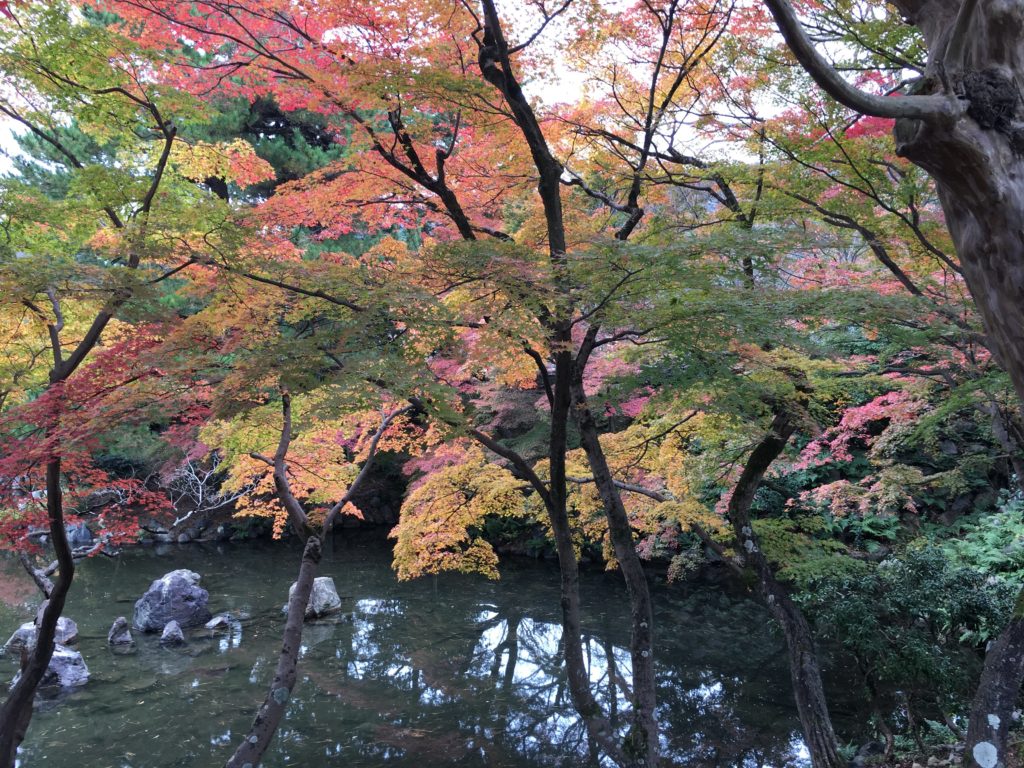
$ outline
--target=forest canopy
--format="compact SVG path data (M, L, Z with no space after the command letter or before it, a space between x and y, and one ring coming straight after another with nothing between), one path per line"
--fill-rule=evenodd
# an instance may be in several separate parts
M763 601L785 638L805 744L814 766L845 766L860 745L832 727L816 647L849 661L873 713L867 726L886 765L927 758L931 746L960 743L962 762L990 768L1020 764L1016 718L1024 669L1024 358L1020 182L1021 106L1020 40L1005 41L973 0L937 11L878 3L686 2L387 0L101 0L0 3L0 123L6 134L0 204L0 539L35 574L47 601L37 620L39 637L1 711L0 766L14 765L78 559L118 552L155 536L182 542L243 528L303 543L275 684L228 766L258 765L296 683L298 638L324 544L339 525L389 525L397 579L454 571L500 578L503 556L549 556L559 562L564 661L572 700L603 764L656 766L661 763L651 579L683 584L708 569L726 573ZM580 638L580 563L621 572L631 614L629 727L611 729L589 686ZM91 543L71 544L67 531L85 526Z

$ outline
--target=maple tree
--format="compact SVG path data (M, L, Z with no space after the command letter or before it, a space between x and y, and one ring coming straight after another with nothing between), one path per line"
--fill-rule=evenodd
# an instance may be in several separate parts
M3 72L32 74L7 114L34 130L36 150L69 173L17 159L19 175L4 188L12 300L0 306L4 332L0 405L14 451L0 466L0 478L18 478L3 531L17 548L28 525L63 519L60 499L116 498L98 516L107 543L132 539L141 507L163 505L173 475L207 465L237 515L268 518L277 536L289 528L307 542L274 682L248 737L229 764L256 763L283 715L319 549L380 450L402 454L411 484L393 534L400 578L453 569L497 576L495 521L548 536L560 562L565 657L572 699L596 748L616 764L658 764L653 612L642 557L666 556L677 578L711 555L738 572L748 570L785 634L805 740L815 765L841 765L804 607L814 589L913 542L921 521L957 522L953 509L983 484L1021 483L1021 429L986 310L973 311L969 257L955 257L931 181L890 151L885 120L859 119L815 99L798 71L781 69L764 8L710 3L538 3L518 14L493 3L331 3L110 0L101 18L19 3L3 7L17 30ZM589 550L623 573L631 603L632 716L627 729L613 730L591 690L580 636L579 560ZM103 434L150 420L176 451L149 483L97 468ZM893 84L916 42L895 33L859 62L865 89ZM562 106L534 98L538 82L566 71L585 77L588 96ZM829 40L862 40L826 9L808 8ZM47 46L27 65L18 46L52 17ZM46 495L27 501L39 484L22 465L51 468ZM967 419L980 436L968 452L950 435ZM96 65L69 60L67 39L85 41ZM76 366L42 362L74 339ZM768 96L787 102L780 113L761 114Z
M176 147L177 129L171 117L187 110L190 100L166 96L150 85L145 56L126 38L72 16L69 5L23 3L7 9L2 57L4 88L0 113L31 135L66 172L65 188L47 192L13 178L4 183L3 312L14 334L5 371L2 422L6 450L2 470L3 530L7 542L20 546L31 529L43 524L56 554L56 581L44 582L45 608L40 614L38 638L0 712L0 761L10 766L29 722L34 694L53 653L55 628L74 576L76 555L68 544L64 511L71 511L70 520L95 517L100 530L99 544L90 551L132 538L135 528L123 510L161 509L167 500L137 478L113 477L94 461L98 438L112 426L138 418L119 402L119 389L161 376L145 354L160 338L161 328L140 321L147 294L176 271L187 254L175 244L189 241L194 228L213 223L217 214L199 215L192 186L182 186L190 171ZM211 145L189 150L188 167L223 152ZM236 151L230 161L246 162Z

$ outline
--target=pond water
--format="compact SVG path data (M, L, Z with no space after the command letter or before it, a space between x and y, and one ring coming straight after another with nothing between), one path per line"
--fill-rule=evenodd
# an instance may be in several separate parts
M434 766L577 766L591 764L586 734L570 701L560 660L557 567L552 563L518 560L503 564L501 581L455 575L398 583L390 568L390 550L378 537L338 535L319 572L335 579L346 614L306 625L297 685L285 720L263 766L429 767ZM65 613L80 625L79 645L93 676L86 687L39 705L20 755L20 768L161 768L222 765L248 726L273 674L284 618L280 610L298 567L299 549L285 543L134 549L115 558L96 557L80 564ZM782 640L758 604L737 591L708 583L666 584L654 576L660 717L666 764L697 766L792 766L805 764ZM106 632L117 615L131 616L133 604L153 580L176 567L200 572L213 611L244 611L252 616L224 635L193 629L185 649L160 648L156 636L136 634L137 652L118 656L106 647ZM591 678L600 702L624 728L628 703L621 687L629 682L628 605L619 575L589 570L583 574L584 632ZM39 595L16 561L0 560L0 630L5 638L34 614ZM853 721L856 705L842 702L843 685L833 683L833 708ZM13 677L16 661L0 659L0 676Z

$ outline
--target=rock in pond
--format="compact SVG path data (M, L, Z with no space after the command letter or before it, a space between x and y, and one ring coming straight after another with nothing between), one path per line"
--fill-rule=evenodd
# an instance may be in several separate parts
M40 684L41 687L50 687L73 688L83 686L88 682L90 673L80 652L58 643L55 647L49 666ZM12 680L12 685L20 678L20 673Z
M161 645L180 645L185 644L186 640L181 627L177 621L172 620L167 623L163 629L160 639Z
M126 618L122 616L115 620L108 634L108 644L112 646L121 647L121 648L134 646L135 642L131 634L128 622Z
M229 630L234 619L231 614L226 613L222 613L215 616L204 625L206 629L215 631L220 630L226 631Z
M34 646L38 635L38 631L35 622L26 622L19 627L3 647L5 653L19 652L24 648L30 648ZM65 617L59 617L55 633L55 642L65 645L74 644L78 639L78 630L77 625L72 619Z
M169 621L174 621L183 627L202 625L212 617L207 605L209 597L208 592L197 585L201 577L196 573L183 568L168 573L153 582L145 595L136 602L133 617L133 623L136 629L146 632L162 631Z
M314 580L309 602L305 614L305 619L318 618L339 611L342 605L332 577L318 577ZM293 583L289 590L289 599L293 593L297 584Z
M29 648L35 645L37 634L37 630L34 622L26 622L17 629L3 646L3 650L5 654L17 654L23 649Z
M55 636L56 642L66 645L72 645L78 642L78 628L76 622L69 618L63 616L58 619Z
M81 522L65 526L65 531L69 546L73 549L87 547L93 544L95 538L93 533L84 522Z

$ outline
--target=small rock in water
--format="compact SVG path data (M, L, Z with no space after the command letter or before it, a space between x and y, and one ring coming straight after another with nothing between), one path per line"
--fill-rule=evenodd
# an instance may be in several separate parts
M73 549L90 546L93 542L95 537L92 532L84 522L80 522L72 525L67 525L65 528L68 544Z
M30 648L35 645L37 634L37 630L34 622L26 622L19 627L12 635L5 644L3 648L5 654L12 653L20 653L21 649Z
M113 646L126 647L134 646L135 642L131 634L129 626L126 618L122 616L115 620L108 634L108 644Z
M185 637L181 628L177 621L172 620L165 625L160 638L160 643L164 645L181 645L186 642Z
M341 600L337 592L333 579L329 577L318 577L314 579L310 597L305 614L305 618L318 618L338 611L341 607ZM297 583L293 583L289 591L289 599L295 590Z
M83 686L88 682L90 673L80 652L58 643L54 646L54 651L47 669L40 684L41 687L47 687L58 686L64 688L73 688ZM20 671L12 682L12 686L20 677Z
M3 647L4 653L11 653L34 647L38 636L38 630L35 622L26 622L19 627ZM78 631L77 624L72 620L66 617L59 617L55 632L55 642L64 645L74 644L78 639Z
M78 637L78 628L76 622L69 618L63 616L58 619L56 628L55 637L56 642L66 645L76 644Z
M229 614L223 613L215 616L204 625L206 629L213 630L228 630L231 624L232 618Z

